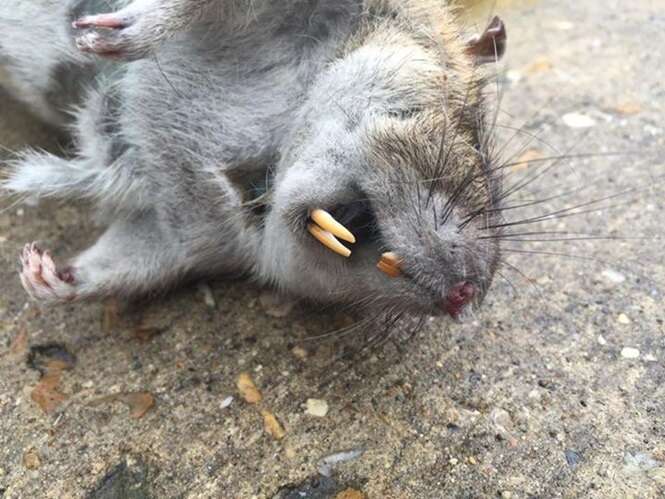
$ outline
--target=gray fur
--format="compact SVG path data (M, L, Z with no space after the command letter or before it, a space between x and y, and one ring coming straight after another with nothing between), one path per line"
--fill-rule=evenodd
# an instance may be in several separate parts
M478 223L461 233L456 227L470 211L489 204L500 180L488 175L481 128L483 112L479 78L446 9L437 2L372 0L136 0L117 12L124 26L117 29L71 29L73 16L99 13L93 5L35 0L17 11L20 40L0 45L0 52L12 61L6 68L19 86L18 95L33 101L41 114L53 121L64 112L48 96L58 69L69 63L94 81L73 113L77 154L69 160L29 151L13 164L5 188L14 193L47 197L80 197L94 199L116 219L96 244L70 262L75 299L152 292L193 276L246 272L295 296L390 310L436 311L449 290L459 281L471 281L485 295L499 258L496 244L475 239ZM308 210L356 202L366 196L376 217L378 240L359 242L348 261L325 249L305 231ZM474 195L462 196L445 225L436 220L467 173L484 172ZM267 209L258 215L247 202L249 180L262 166L270 185L261 200ZM390 280L375 267L382 252L391 250L403 256L406 278ZM78 52L75 47L128 61L113 67ZM44 290L37 295L48 302L73 299ZM10 26L7 7L0 6L0 29ZM450 167L441 171L441 149L450 153ZM29 62L33 48L45 59L38 65Z

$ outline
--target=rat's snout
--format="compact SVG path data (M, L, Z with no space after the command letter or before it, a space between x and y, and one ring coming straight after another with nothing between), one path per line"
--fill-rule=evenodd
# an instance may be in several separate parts
M452 318L457 319L461 314L466 306L472 302L476 294L476 287L471 283L466 280L455 285L448 293L441 304L442 307Z
M426 216L399 218L379 211L379 220L383 221L382 240L391 251L381 255L377 267L385 277L383 283L402 292L401 299L424 309L428 308L434 315L443 314L459 320L468 308L480 304L492 278L493 270L492 264L496 251L493 245L477 238L479 233L473 225L463 230L459 228L463 216L453 212L444 224Z

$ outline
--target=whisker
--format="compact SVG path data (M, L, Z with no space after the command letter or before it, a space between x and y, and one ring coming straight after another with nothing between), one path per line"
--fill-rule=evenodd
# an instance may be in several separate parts
M590 239L595 240L660 240L660 237L649 237L615 236L600 234L589 233L569 231L531 231L514 233L516 232L503 233L487 236L482 236L475 238L479 240L490 240L494 239L511 240L507 238L515 238L514 241L531 241L538 242L561 241L586 240ZM572 236L568 238L549 238L540 240L534 239L523 239L524 237L539 236L549 236L547 235L558 236Z
M506 276L500 271L496 269L496 274L501 278L507 282L508 284L512 289L515 295L520 295L520 293L516 285Z
M585 210L573 213L569 212L594 205L636 192L636 189L630 189L617 193L570 207L558 210L545 214L516 221L510 221L505 223L487 226L485 229L503 228L513 226L522 225L556 219L566 218L570 216L575 216L583 214L596 212L604 209L608 209L627 204L632 203L632 200L625 203L618 203L611 206L597 207L591 210Z
M511 254L534 255L551 257L568 258L574 260L592 262L618 268L627 273L637 277L658 286L658 283L646 275L638 273L633 268L622 265L617 265L617 262L607 260L596 257L574 254L553 251L531 250L512 248L506 248L502 248L502 252ZM635 261L633 260L628 262L641 267L645 262Z
M323 340L331 338L339 338L347 336L352 333L365 326L370 324L380 317L381 313L371 318L362 320L355 323L349 326L341 328L319 335L307 337L304 341L310 342Z

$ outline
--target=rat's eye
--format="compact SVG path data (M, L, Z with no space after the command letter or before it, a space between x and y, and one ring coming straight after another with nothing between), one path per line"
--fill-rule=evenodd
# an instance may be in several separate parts
M307 227L310 234L321 243L332 251L344 257L351 257L352 251L341 240L354 245L367 244L379 239L379 234L375 216L370 203L363 200L336 206L329 211L318 209L312 210L309 214L309 222Z

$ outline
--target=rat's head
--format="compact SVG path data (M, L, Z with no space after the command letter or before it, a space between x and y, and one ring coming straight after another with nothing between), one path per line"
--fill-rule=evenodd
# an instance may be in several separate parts
M313 299L370 308L379 312L460 315L468 305L480 302L489 287L499 260L499 248L492 235L500 180L486 153L482 81L477 66L487 34L464 44L449 24L442 40L389 25L370 29L324 72L313 86L294 130L289 150L284 152L275 176L271 210L265 221L265 242L262 263L263 271L288 292ZM505 33L500 22L491 25L500 36L491 43L494 52Z

